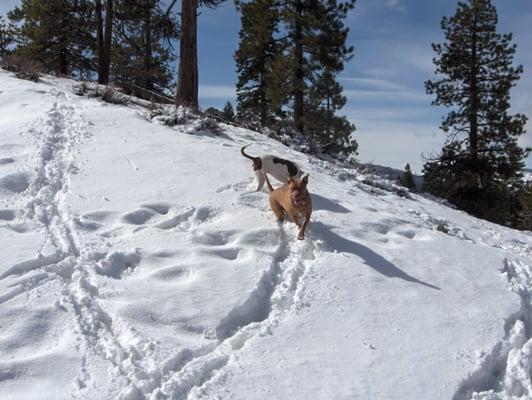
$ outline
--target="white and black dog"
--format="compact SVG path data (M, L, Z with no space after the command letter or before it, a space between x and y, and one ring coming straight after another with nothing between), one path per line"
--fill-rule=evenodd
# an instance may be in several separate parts
M299 167L293 162L271 155L265 155L258 157L254 157L247 154L244 151L250 144L241 148L241 154L245 157L251 159L253 163L252 167L256 175L258 183L256 191L260 191L264 185L266 178L265 173L269 174L284 184L290 179L299 179L303 174Z

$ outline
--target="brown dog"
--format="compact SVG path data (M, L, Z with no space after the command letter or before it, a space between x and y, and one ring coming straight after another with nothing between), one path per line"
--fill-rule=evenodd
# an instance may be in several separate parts
M266 180L270 193L269 200L271 208L279 222L283 222L286 213L290 218L299 228L299 233L297 237L300 241L304 239L304 233L312 212L312 205L311 196L307 189L308 179L308 174L301 179L289 179L287 183L275 189L271 185L266 174Z

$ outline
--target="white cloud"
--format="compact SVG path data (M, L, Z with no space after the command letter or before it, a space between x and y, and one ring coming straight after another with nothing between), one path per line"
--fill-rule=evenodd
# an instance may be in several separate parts
M440 152L446 138L445 134L439 130L438 126L440 121L437 110L429 106L425 108L418 107L392 108L387 109L383 107L372 107L350 108L344 110L348 118L355 123L357 129L353 135L359 144L359 157L360 161L403 169L407 161L416 173L421 173L425 157L436 155ZM532 146L532 121L528 121L527 126L528 133L519 138L519 144L523 147ZM532 168L532 154L526 161L527 168Z
M388 166L399 169L403 169L406 163L410 163L414 172L420 174L424 163L423 157L438 153L442 147L445 136L438 131L433 124L424 124L399 121L379 121L363 119L355 120L357 127L354 136L359 144L359 159L363 162L368 162L380 165Z
M402 90L406 87L395 82L383 79L375 78L365 78L343 77L338 77L339 80L351 83L358 87L362 89L387 90Z
M377 122L382 121L407 121L412 123L420 121L422 123L434 122L433 124L434 128L438 128L439 116L438 112L432 109L428 106L424 108L413 105L408 105L400 107L383 107L378 104L364 105L365 104L348 107L341 110L341 114L346 115L355 123L360 119Z
M406 7L402 2L401 0L386 0L385 3L388 7L394 10L403 11L401 12L406 11Z
M199 85L199 97L206 99L232 99L236 97L235 86L227 85Z
M373 77L363 77L357 78L344 76L339 78L344 84L344 94L349 100L370 102L381 101L383 109L386 109L390 103L401 103L406 106L409 103L422 102L426 104L430 103L430 99L420 87L410 88L393 80Z
M366 90L346 89L343 93L348 99L353 100L371 101L373 102L377 100L388 103L383 103L383 108L386 108L390 102L404 103L405 102L421 102L430 103L430 98L424 93L406 90L398 91L382 90L378 91L370 90Z

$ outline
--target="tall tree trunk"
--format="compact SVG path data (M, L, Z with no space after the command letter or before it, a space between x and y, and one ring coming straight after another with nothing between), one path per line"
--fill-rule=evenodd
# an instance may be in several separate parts
M68 23L68 19L71 18L71 10L67 8L67 4L63 3L63 16L58 34L58 42L59 48L58 61L59 73L64 76L68 75L69 65L68 66L70 55L68 49L68 43L70 42L70 38L68 36L68 31L67 27Z
M259 90L260 112L260 123L263 128L267 125L267 104L265 92L265 87L264 83L261 83L260 92Z
M113 14L114 14L113 5L113 0L107 0L107 6L105 20L104 50L104 75L105 83L107 84L109 80L110 65L111 59L112 32Z
M198 73L197 50L197 16L198 0L182 0L181 11L181 27L180 50L180 55L177 88L176 105L188 107L194 109L198 109Z
M470 156L472 161L476 162L478 155L478 110L479 106L478 79L477 75L478 73L477 40L477 17L475 12L473 24L472 41L471 55L470 76L470 111L469 115L470 133L469 131Z
M294 84L294 90L293 94L294 100L294 118L295 128L299 133L304 133L303 113L304 113L303 107L304 101L304 73L303 69L304 59L303 49L302 18L303 6L301 0L297 0L295 6L294 37Z
M144 87L148 90L152 90L153 86L151 78L152 50L152 42L151 33L152 35L151 17L153 5L153 0L147 0L144 9Z
M330 134L331 118L331 114L330 107L331 109L330 102L331 98L330 93L327 93L326 108L326 132L327 142L331 141L330 140Z
M64 76L68 75L68 59L66 46L65 41L60 45L59 52L59 73Z
M104 81L104 45L103 21L102 14L102 7L101 0L96 0L95 5L96 20L97 28L96 26L97 46L98 68L98 84L104 84L108 83Z
M111 46L112 36L113 3L113 0L107 0L106 8L105 23L103 19L102 14L102 7L101 0L97 0L95 5L97 28L97 44L98 66L98 83L103 84L107 84L109 80Z
M259 101L260 123L262 127L266 127L267 113L266 88L265 73L266 73L265 68L265 57L263 54L258 61L259 65L261 65L262 69L260 73L260 81L258 90L259 92Z

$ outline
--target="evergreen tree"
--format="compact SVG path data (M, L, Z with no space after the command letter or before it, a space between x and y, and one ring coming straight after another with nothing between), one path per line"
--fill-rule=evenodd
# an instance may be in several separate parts
M282 102L280 98L275 98L278 88L277 83L274 76L282 49L282 44L274 36L278 31L280 16L278 0L256 0L246 3L240 3L241 16L240 45L235 54L238 75L237 90L237 110L240 121L247 125L252 124L258 119L262 127L267 126L271 123Z
M116 37L113 44L111 73L113 77L119 84L129 83L147 90L159 92L169 91L173 75L171 64L175 58L171 41L178 38L177 23L171 11L172 5L164 11L161 0L115 0L115 21L114 25Z
M74 74L87 75L92 68L90 54L95 45L90 24L92 19L93 6L90 0L22 0L20 5L8 13L8 17L16 26L15 32L16 42L16 53L20 54L41 62L46 70L64 75Z
M235 116L234 109L230 101L227 101L222 111L221 115L224 120L231 123L234 122Z
M347 14L354 6L355 0L340 2L333 0L293 0L284 2L282 16L288 30L288 52L290 57L292 106L295 129L301 133L305 133L305 113L311 111L305 101L309 91L319 80L321 74L329 74L328 80L343 69L344 63L351 58L353 48L345 46L348 30L344 25L344 21Z
M214 107L209 107L204 110L204 114L209 117L213 118L220 122L222 122L222 111Z
M354 7L354 1L339 3L334 0L323 1L318 17L320 29L314 40L316 51L309 60L317 67L312 69L319 72L318 79L310 77L310 81L314 83L307 98L311 99L314 103L312 107L306 106L305 108L310 113L324 116L306 127L306 131L319 143L322 151L345 158L356 154L357 144L351 137L356 127L344 117L339 117L335 115L346 103L346 98L342 94L343 88L336 80L336 75L344 69L344 63L352 58L353 48L345 46L349 29L343 25L348 12Z
M318 79L315 85L309 88L309 93L305 103L307 112L305 116L304 124L306 134L311 137L322 152L342 158L347 158L352 155L355 155L358 147L357 143L351 136L356 127L344 117L337 116L336 112L344 106L346 102L346 97L342 95L342 88L329 71L325 71Z
M7 55L10 51L10 47L14 42L14 38L12 32L12 27L9 26L2 16L0 16L0 57Z
M345 118L336 115L346 102L341 86L336 79L337 74L343 70L345 62L351 59L353 48L346 45L348 30L344 24L347 14L354 6L355 0L340 2L333 0L293 0L282 2L271 0L254 0L242 3L242 28L240 34L240 45L236 55L239 78L237 85L239 118L246 122L259 116L262 127L275 124L277 118L292 115L293 126L297 132L305 134L319 151L342 157L356 154L357 144L351 137L355 127Z
M405 170L400 180L401 185L402 185L413 191L417 190L416 189L416 185L414 181L412 172L409 163L407 163L405 167Z
M438 57L434 60L437 73L442 79L426 82L427 93L437 95L432 105L442 105L453 109L443 121L441 129L450 134L440 156L427 162L424 167L424 189L446 198L459 207L477 216L508 225L514 224L521 208L517 194L522 185L523 160L528 151L520 148L517 143L518 137L523 134L526 116L518 114L510 115L510 90L522 72L522 66L512 66L516 46L511 44L512 34L501 35L496 31L497 17L496 9L488 0L470 0L466 3L459 3L455 16L442 18L442 27L447 42L432 45Z
M519 229L527 230L532 231L532 182L528 180L518 194L520 203L522 204L522 211L518 219L518 224L515 226Z
M176 101L176 105L190 108L197 110L199 105L198 102L198 70L197 47L197 24L198 8L200 5L208 7L216 7L226 0L182 0L181 5L181 16L180 23L181 27L179 60Z

